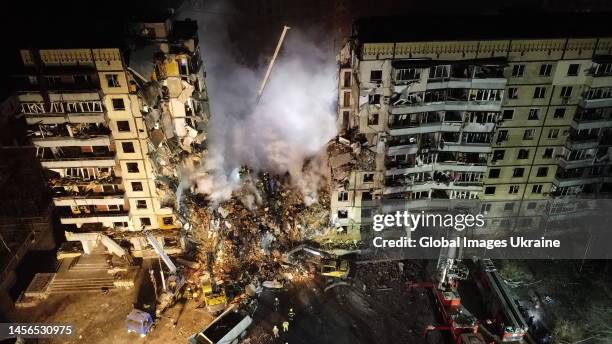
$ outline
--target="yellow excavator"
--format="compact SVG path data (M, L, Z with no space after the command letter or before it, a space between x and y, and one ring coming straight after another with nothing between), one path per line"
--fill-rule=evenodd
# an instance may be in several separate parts
M301 252L304 252L315 258L314 263L320 268L319 271L321 275L332 278L343 279L347 279L350 269L350 265L348 260L340 258L334 254L318 249L305 245L300 245L295 248L283 254L282 261L287 264L294 265L298 262L296 255ZM308 261L312 262L314 260L310 259Z
M208 278L202 285L202 292L204 301L204 305L207 311L212 314L217 314L225 310L227 306L228 302L227 297L224 290L220 288L216 288L213 286L212 279Z

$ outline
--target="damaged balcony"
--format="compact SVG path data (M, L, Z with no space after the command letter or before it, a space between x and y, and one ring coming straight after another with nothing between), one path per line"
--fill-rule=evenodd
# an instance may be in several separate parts
M124 190L119 189L119 185L96 185L92 183L93 185L78 186L78 185L55 187L53 187L51 191L55 206L76 206L99 205L117 205L117 206L125 204L125 201L123 197L125 193Z
M51 169L78 167L111 167L115 166L115 156L116 154L114 150L110 150L108 146L69 146L67 147L41 147L37 148L37 158L40 160L43 167Z
M414 92L404 96L399 93L394 93L390 101L393 106L391 114L399 114L419 112L442 111L500 111L501 104L503 97L503 89L478 89L456 88L428 90L423 92Z
M62 123L64 124L45 124L31 125L28 130L28 136L31 137L34 144L39 147L85 146L106 146L110 145L110 130L106 125L94 123L84 124L86 123L76 124Z
M582 130L586 129L599 128L612 127L612 111L608 108L598 108L596 109L579 109L576 113L571 125L576 130Z
M129 222L129 211L123 209L123 206L111 205L108 206L104 205L98 205L94 206L90 205L84 206L77 206L57 208L57 213L62 224L77 224L77 225L89 223L100 223L123 222Z

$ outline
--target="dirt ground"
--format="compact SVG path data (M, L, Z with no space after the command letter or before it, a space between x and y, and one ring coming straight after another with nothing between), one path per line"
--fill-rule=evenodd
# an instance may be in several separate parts
M133 305L138 303L144 291L146 295L151 287L145 281L143 271L147 274L145 269L141 269L135 287L131 289L118 289L112 290L105 294L98 292L77 293L64 295L52 295L35 307L15 310L11 317L16 322L34 322L62 324L74 324L76 335L54 339L40 339L37 343L99 343L104 344L119 343L150 343L154 344L169 343L186 343L189 336L202 329L214 319L206 312L196 309L197 304L193 301L181 302L165 312L163 317L156 323L154 328L146 338L141 338L133 333L128 333L125 322L127 314L132 310ZM173 319L177 319L177 325L173 326Z

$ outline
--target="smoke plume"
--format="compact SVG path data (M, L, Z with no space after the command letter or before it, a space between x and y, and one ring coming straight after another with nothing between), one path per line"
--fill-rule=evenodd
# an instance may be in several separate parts
M239 168L245 165L257 171L267 171L280 175L289 174L292 183L301 190L307 204L316 201L316 191L326 171L323 147L336 133L334 106L336 98L335 61L331 56L296 28L290 29L263 94L258 104L256 99L259 86L273 52L264 52L267 61L256 68L247 67L232 53L224 16L200 15L183 8L181 16L199 20L201 53L207 73L206 80L212 116L209 128L208 154L202 171L193 180L197 191L205 194L215 203L229 199L236 190L244 185L238 174ZM216 5L199 12L217 13L228 11L225 5Z

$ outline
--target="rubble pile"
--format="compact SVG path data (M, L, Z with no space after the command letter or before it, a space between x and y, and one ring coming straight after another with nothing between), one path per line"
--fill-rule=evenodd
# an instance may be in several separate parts
M222 203L215 207L201 194L187 194L183 203L187 214L194 224L188 234L188 239L197 246L198 259L203 262L203 274L210 271L216 284L233 284L240 289L254 281L281 281L298 278L306 273L297 268L281 266L281 253L289 250L301 242L310 240L329 230L329 196L327 188L319 189L318 202L309 206L304 205L304 195L292 184L287 176L274 176L268 173L254 174L244 167L240 172L243 185L231 199Z
M365 261L357 265L357 271L355 277L363 286L364 291L373 290L378 291L391 289L400 290L404 288L407 282L410 282L422 280L422 275L424 267L420 261L387 261L372 263Z
M376 160L376 154L369 146L367 139L363 135L358 135L352 132L348 132L345 136L338 136L337 140L329 144L327 149L333 180L341 185L348 182L349 173L355 169L362 170L375 170Z

